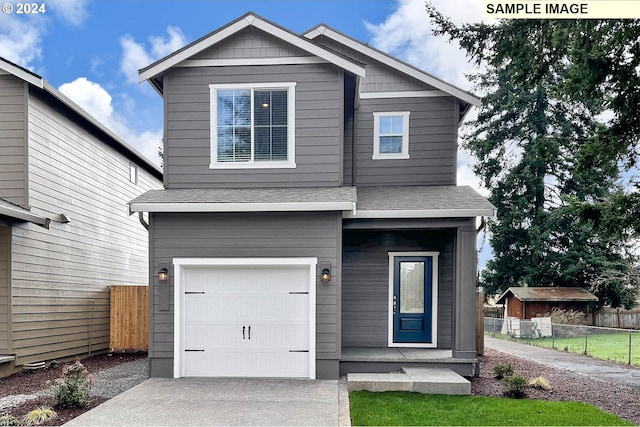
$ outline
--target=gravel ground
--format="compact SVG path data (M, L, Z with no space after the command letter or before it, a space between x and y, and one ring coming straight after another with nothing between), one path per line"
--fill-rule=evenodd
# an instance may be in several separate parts
M614 414L640 426L640 392L605 381L540 364L487 348L485 354L480 357L480 375L476 378L471 378L473 395L502 396L504 390L501 382L494 378L493 367L499 363L511 363L516 371L530 380L541 375L551 384L551 390L527 389L527 398L562 401L577 401L587 403ZM91 391L95 406L147 379L147 360L144 354L104 356L98 356L82 361L94 377L95 381ZM45 381L54 379L59 375L61 368L19 374L0 380L0 415L4 412L9 412L19 418L38 406L53 406L53 400L45 389ZM46 425L60 425L88 409L58 411L59 418Z

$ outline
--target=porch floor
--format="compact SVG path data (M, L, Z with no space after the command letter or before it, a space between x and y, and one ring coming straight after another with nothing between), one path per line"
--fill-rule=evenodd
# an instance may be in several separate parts
M365 347L343 347L340 362L340 375L345 375L349 373L376 373L397 372L406 366L421 368L448 368L464 376L472 376L477 362L476 358L469 359L453 358L451 350L441 349L407 348Z

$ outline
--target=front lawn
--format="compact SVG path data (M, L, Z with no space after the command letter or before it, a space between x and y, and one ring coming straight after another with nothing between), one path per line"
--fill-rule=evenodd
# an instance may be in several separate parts
M516 342L543 347L552 348L577 354L585 354L585 343L587 348L586 354L594 358L627 364L629 361L629 332L618 332L616 333L592 334L573 337L564 337L528 339L526 338L508 338L506 335L496 334L496 338L510 339ZM631 365L640 366L640 333L634 331L631 335Z
M351 416L353 425L358 426L391 425L466 426L476 425L489 426L541 426L547 425L588 426L628 426L633 424L586 404L574 402L555 402L540 400L512 399L482 396L460 396L428 395L406 392L380 392L352 391L350 395Z

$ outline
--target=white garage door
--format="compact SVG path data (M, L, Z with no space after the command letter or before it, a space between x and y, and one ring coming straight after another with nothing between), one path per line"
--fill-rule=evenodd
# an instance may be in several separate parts
M238 266L221 265L217 266L189 266L184 268L182 274L183 310L184 314L182 376L281 377L313 377L310 351L314 350L310 344L310 282L309 265L246 265Z

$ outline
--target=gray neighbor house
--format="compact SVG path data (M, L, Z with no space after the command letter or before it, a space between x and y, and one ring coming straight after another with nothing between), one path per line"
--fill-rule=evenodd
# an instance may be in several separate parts
M85 355L109 349L110 307L109 285L148 285L148 233L137 218L129 215L127 204L131 199L153 188L161 188L162 171L38 75L0 57L0 377L8 375L28 364Z
M389 372L409 363L450 368L469 376L475 362L476 218L495 215L495 207L469 187L456 186L457 141L459 122L479 98L321 24L300 36L254 14L249 13L141 70L140 81L148 81L165 101L164 190L151 190L129 202L131 213L149 213L150 287L149 375L156 377L215 376L334 378L349 372Z

